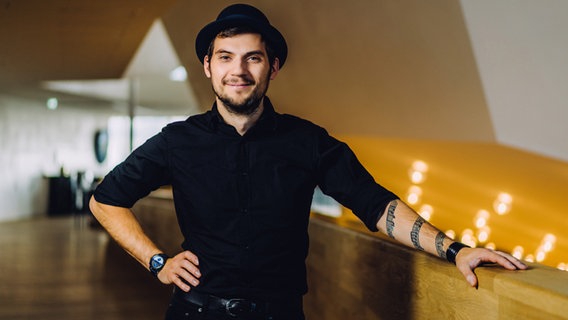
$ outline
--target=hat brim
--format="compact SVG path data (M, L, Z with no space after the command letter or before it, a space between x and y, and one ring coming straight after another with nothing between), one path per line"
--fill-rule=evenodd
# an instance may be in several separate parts
M209 47L212 40L223 30L231 27L246 26L250 27L262 35L265 41L266 41L270 44L279 60L280 69L284 64L287 57L287 44L282 34L277 29L270 25L263 24L244 15L232 15L231 17L209 23L197 34L195 45L196 53L199 60L203 63Z

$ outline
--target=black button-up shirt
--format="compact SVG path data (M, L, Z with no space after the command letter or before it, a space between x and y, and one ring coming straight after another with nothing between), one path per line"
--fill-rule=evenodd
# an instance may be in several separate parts
M314 188L319 185L322 191L352 210L370 229L376 231L376 223L390 201L397 197L376 183L369 173L365 170L347 145L333 138L322 128L295 116L277 114L266 97L264 111L257 123L242 136L231 126L224 123L215 105L211 111L169 125L133 152L126 160L111 171L95 191L95 199L101 203L130 208L139 199L163 185L172 185L177 218L184 238L182 248L194 252L199 258L202 276L199 285L193 290L226 297L239 297L276 298L302 295L307 292L305 261L308 249L307 225Z

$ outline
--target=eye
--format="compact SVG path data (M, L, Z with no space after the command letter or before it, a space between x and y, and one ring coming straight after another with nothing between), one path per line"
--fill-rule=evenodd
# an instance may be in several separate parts
M218 58L218 60L223 61L228 61L232 58L228 55L219 55Z
M262 61L262 58L259 56L254 55L249 57L248 58L249 61L257 63Z

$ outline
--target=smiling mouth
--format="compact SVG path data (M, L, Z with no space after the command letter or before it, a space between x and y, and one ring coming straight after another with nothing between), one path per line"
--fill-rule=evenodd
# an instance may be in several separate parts
M248 83L227 83L226 85L234 87L244 87L249 86L252 84Z
M254 81L252 81L248 79L235 79L233 80L227 80L223 81L224 85L236 87L243 87L250 86L254 84Z

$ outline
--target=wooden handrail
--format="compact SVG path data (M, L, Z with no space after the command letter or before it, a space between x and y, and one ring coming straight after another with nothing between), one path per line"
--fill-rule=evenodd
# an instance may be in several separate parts
M310 221L310 254L307 260L309 275L309 293L305 298L306 313L313 319L333 320L338 319L513 319L568 319L568 273L538 264L531 264L528 271L508 271L497 266L486 266L475 269L479 279L479 289L470 287L455 266L434 256L405 247L381 235L368 233L338 224L335 219L315 215Z

